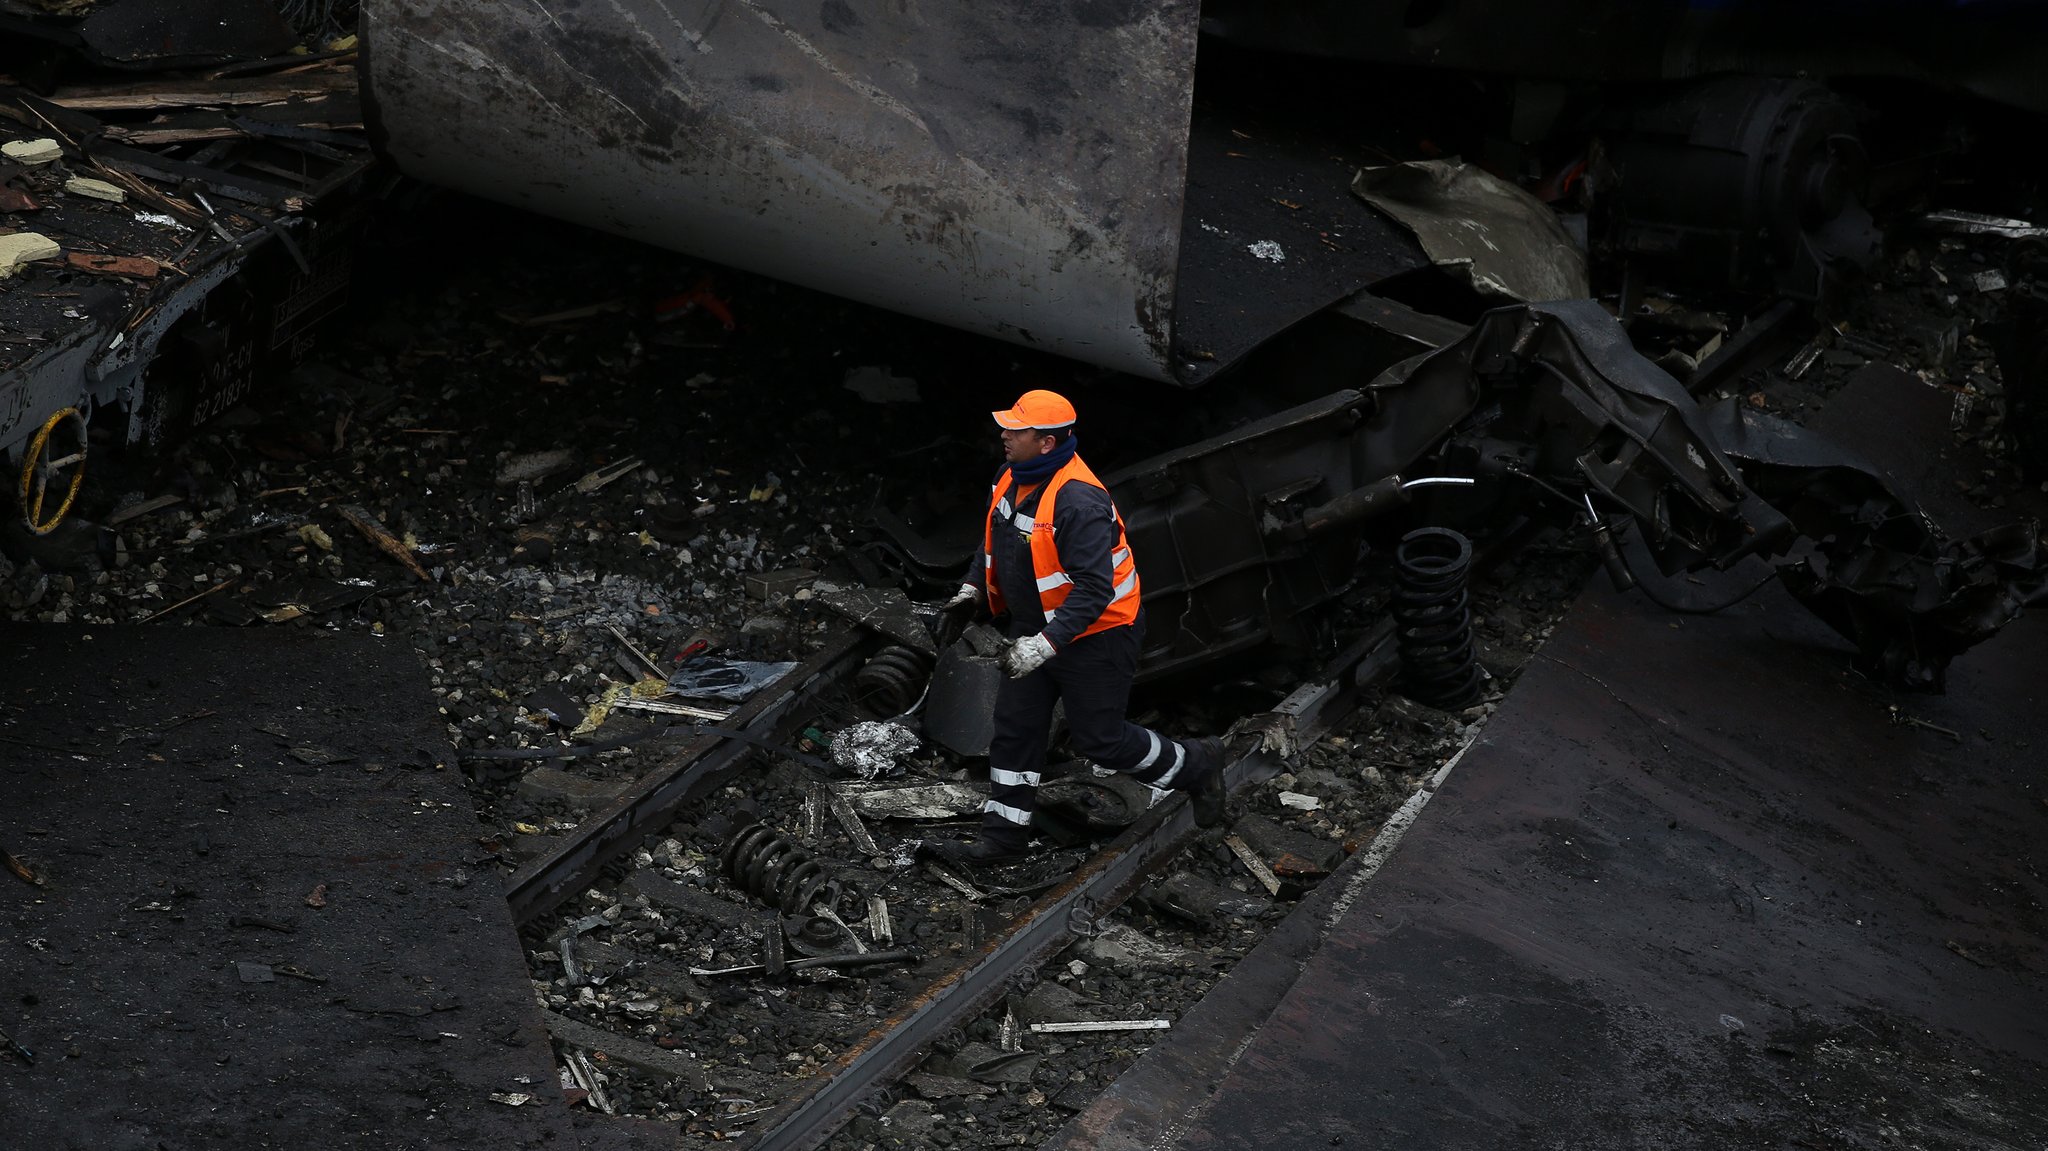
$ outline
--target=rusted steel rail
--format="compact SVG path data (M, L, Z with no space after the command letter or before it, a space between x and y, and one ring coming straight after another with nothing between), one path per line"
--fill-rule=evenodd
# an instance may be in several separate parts
M823 1144L869 1093L905 1074L931 1050L933 1042L994 1002L1017 977L1078 937L1089 934L1096 919L1128 897L1148 873L1166 862L1196 831L1189 805L1178 797L1155 808L1065 882L1040 898L1025 915L986 943L975 956L922 991L844 1054L805 1091L770 1114L749 1146L757 1151L805 1151ZM1331 662L1323 674L1294 692L1273 711L1239 727L1231 746L1253 745L1229 763L1225 776L1232 791L1281 772L1284 758L1317 740L1352 710L1361 691L1385 680L1397 666L1392 619L1384 619Z
M677 810L720 784L755 747L745 742L707 733L692 740L661 767L650 773L604 810L583 821L560 848L516 871L509 885L508 900L515 923L524 924L548 912L564 900L589 887L606 865L629 852L643 836L669 822ZM879 642L863 629L849 628L833 634L826 644L775 684L757 694L724 722L726 726L766 737L796 708L845 684Z

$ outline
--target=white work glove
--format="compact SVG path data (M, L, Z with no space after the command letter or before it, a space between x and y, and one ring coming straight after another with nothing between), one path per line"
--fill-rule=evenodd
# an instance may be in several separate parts
M970 604L978 608L984 602L984 595L981 587L975 584L963 583L953 597L942 605L941 612L950 612Z
M1024 678L1039 668L1056 654L1053 644L1041 634L1035 634L1016 641L1003 656L1002 667L1012 679Z

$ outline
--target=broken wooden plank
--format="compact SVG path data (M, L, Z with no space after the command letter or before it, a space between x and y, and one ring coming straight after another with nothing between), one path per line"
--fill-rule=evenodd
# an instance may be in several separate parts
M702 1065L688 1055L663 1049L648 1043L574 1020L552 1011L543 1012L546 1028L554 1038L569 1046L600 1053L610 1060L660 1076L680 1079L698 1091L709 1089L709 1081Z
M306 188L316 182L316 177L304 172L297 172L251 157L236 160L237 166L290 181L302 188Z
M143 256L124 256L102 253L71 251L65 256L70 266L84 271L146 279L155 277L160 269L156 260Z
M354 505L337 505L335 510L377 547L406 566L419 580L431 582L431 578L408 547L386 529L366 510Z
M265 121L250 117L232 117L231 122L245 132L253 136L301 145L332 145L352 151L364 151L370 148L360 117L299 122Z
M298 98L311 98L357 88L357 78L352 71L332 70L300 73L287 80L271 77L237 80L163 81L137 84L72 86L60 89L45 98L49 102L74 111L137 111L182 107L267 104Z
M1283 826L1263 816L1247 812L1232 825L1232 832L1254 850L1280 879L1315 879L1330 874L1343 860L1343 850L1340 844L1311 835L1296 828Z
M1269 893L1277 897L1282 887L1278 878L1241 838L1234 836L1227 836L1223 842L1229 849L1245 866Z
M828 801L830 809L857 849L864 854L873 857L883 853L847 797L835 791L830 791Z
M105 138L134 146L152 146L223 139L272 138L328 143L345 142L345 146L359 150L368 148L368 141L358 134L364 128L360 122L311 122L303 124L271 123L237 117L226 123L204 124L155 124L137 127L113 125L105 129Z
M191 182L208 192L241 202L272 206L281 206L304 197L303 190L215 168L171 159L103 140L92 149L94 159L98 164L174 185Z
M234 138L245 138L247 134L232 126L139 128L111 126L105 131L105 138L136 146L154 146Z

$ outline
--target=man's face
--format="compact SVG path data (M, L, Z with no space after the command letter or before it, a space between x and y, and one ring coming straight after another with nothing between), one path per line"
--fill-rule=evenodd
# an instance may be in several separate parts
M1056 442L1053 436L1045 434L1036 429L1013 430L999 427L999 433L1003 446L1006 459L1013 464L1025 463L1038 456L1050 451Z

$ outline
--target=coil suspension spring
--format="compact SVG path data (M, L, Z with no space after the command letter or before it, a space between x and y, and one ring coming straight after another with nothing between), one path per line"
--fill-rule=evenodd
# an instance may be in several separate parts
M1473 551L1468 539L1456 531L1433 527L1414 530L1403 536L1396 553L1397 583L1392 609L1397 623L1397 644L1403 660L1405 692L1420 702L1451 711L1471 706L1479 697L1484 674L1476 661L1466 585Z
M872 719L891 719L907 713L918 703L929 680L935 661L931 655L911 647L898 645L884 648L856 673L854 684L855 702Z
M722 870L741 889L789 914L808 914L813 902L829 881L824 869L796 842L765 823L755 822L734 833L721 855Z

